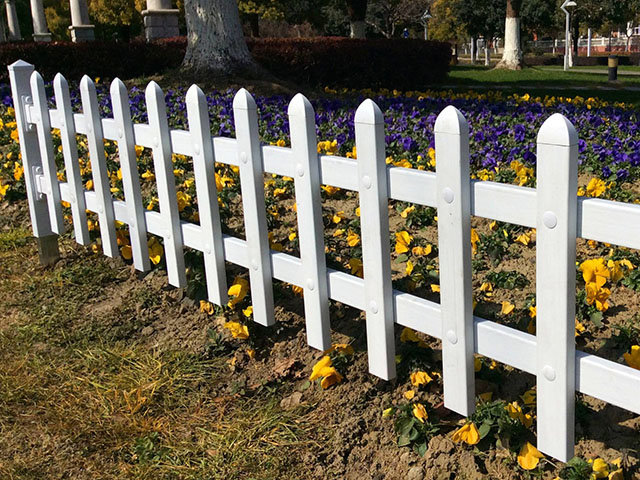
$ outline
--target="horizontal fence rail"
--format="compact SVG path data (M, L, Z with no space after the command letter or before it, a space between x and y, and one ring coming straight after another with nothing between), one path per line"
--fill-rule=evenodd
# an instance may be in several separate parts
M575 239L580 237L640 250L640 205L577 197L577 135L572 125L558 113L547 120L539 132L537 189L469 179L469 139L467 122L453 106L444 109L435 126L437 173L385 165L384 119L377 105L368 99L357 110L355 120L358 159L317 155L313 107L301 94L290 103L291 148L259 145L256 105L248 91L239 91L233 104L237 138L211 137L204 95L195 85L187 94L188 131L168 128L163 93L153 81L146 89L149 124L132 124L126 89L118 79L110 86L114 118L98 118L93 82L86 76L80 84L83 113L71 113L68 82L59 74L54 81L56 109L48 109L42 79L33 66L19 60L9 67L34 236L41 240L63 232L60 200L70 203L77 242L88 244L85 209L98 214L105 255L118 255L113 234L116 220L129 225L134 266L141 271L149 269L146 235L151 234L164 238L169 284L185 286L184 248L204 252L208 299L219 305L227 301L224 261L249 269L254 320L266 326L275 323L272 286L273 278L303 288L308 344L321 350L331 345L328 299L365 311L370 372L386 380L395 377L394 323L442 340L445 406L465 416L474 412L473 355L480 354L538 377L538 445L541 451L565 462L574 455L574 395L577 391L640 414L640 371L576 349L573 336L575 300ZM470 224L471 215L538 229L537 264L538 330L533 335L472 315ZM391 288L388 198L439 209L441 304ZM320 198L321 183L360 193L364 278L327 268L325 263ZM298 214L301 257L269 250L264 203L264 172L293 178ZM222 234L213 173L215 162L239 167L246 240ZM193 157L200 225L179 219L171 160L172 153ZM143 210L135 157L135 145L152 149L161 212ZM125 201L112 199L108 188L98 187L107 175L102 139L118 142ZM88 136L96 191L84 191L77 165L76 134ZM68 182L58 182L53 159L50 129L60 128Z

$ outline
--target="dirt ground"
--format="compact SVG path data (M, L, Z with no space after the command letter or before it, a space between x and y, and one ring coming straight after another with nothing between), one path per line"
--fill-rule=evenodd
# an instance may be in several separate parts
M392 420L381 415L388 407L405 403L404 393L412 387L405 371L393 382L383 382L368 374L364 318L360 312L336 303L331 304L333 341L351 344L356 350L344 372L344 381L326 390L308 380L313 365L323 354L306 346L302 298L280 283L275 286L277 325L267 328L251 324L249 342L232 339L222 324L239 316L239 312L208 314L182 289L171 288L162 269L142 275L121 259L110 260L74 243L68 234L60 240L62 259L51 269L39 267L25 202L0 206L0 301L5 309L0 319L0 477L10 479L83 478L195 478L399 479L555 478L561 465L544 458L541 470L528 473L518 468L514 455L504 448L484 450L452 443L451 433L464 419L442 408L442 386L435 380L414 399L434 406L440 418L440 432L431 439L423 458L407 447L398 447ZM640 417L586 396L578 395L576 454L586 458L602 457L609 462L621 457L626 478L639 478ZM615 324L626 322L636 314L639 301L637 293L621 286L612 298L613 310L602 327L589 326L577 340L578 347L618 361L623 351L609 343ZM495 309L504 299L521 306L535 290L535 246L517 245L518 253L500 263L496 270L521 271L529 282L523 289L497 289L490 301L478 304L480 314L526 330L526 321L503 319ZM535 378L504 365L496 365L490 375L478 374L477 390L511 402L535 385ZM441 372L439 342L421 335L427 346L423 362L432 372ZM354 209L356 200L348 198L324 205L327 212ZM577 248L582 258L600 255L603 248L593 249L581 240ZM425 240L437 247L437 228L431 225L419 233ZM473 220L478 232L490 232L489 222ZM487 271L475 272L474 289L480 288ZM404 268L393 262L396 279ZM396 214L392 219L392 231L400 224Z

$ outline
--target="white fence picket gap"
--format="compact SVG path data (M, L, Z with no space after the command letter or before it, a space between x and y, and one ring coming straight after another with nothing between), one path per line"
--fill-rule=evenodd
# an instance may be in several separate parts
M536 255L536 299L537 311L536 326L537 348L537 416L538 450L566 462L574 455L575 361L575 280L577 213L577 186L578 136L572 124L560 114L553 114L543 125L538 133L537 146L537 189L538 193Z
M171 139L169 131L164 94L158 84L154 82L150 82L145 92L149 125L153 137L152 144L153 158L158 194L160 213L162 217L165 229L164 237L164 247L169 283L176 287L185 287L187 282L184 258L182 233L173 168Z
M83 245L87 245L91 242L87 223L86 204L79 164L75 125L68 83L64 76L58 73L54 79L54 91L57 109L60 120L60 136L67 180L72 192L71 201L70 201L75 238L77 242Z
M95 84L86 74L82 79L80 85L81 99L86 126L87 138L94 187L98 202L98 214L103 253L110 257L118 256L119 252L115 230L115 216L113 206L113 200L110 189L110 180L105 157L103 129L99 109Z
M111 83L110 92L114 120L117 126L118 141L117 141L124 196L129 215L128 222L132 257L135 268L140 271L146 271L150 269L149 251L147 241L147 229L145 215L145 208L143 204L138 168L133 125L131 115L128 93L125 84L117 78Z
M471 228L471 208L468 124L460 112L453 106L447 106L438 117L435 124L435 138L438 226L438 245L442 331L442 349L444 400L445 407L468 417L475 409L473 303L470 232Z
M394 306L392 292L389 237L389 224L387 174L385 147L384 119L379 107L369 98L359 106L355 115L355 127L359 189L361 232L365 296L366 328L369 372L385 380L395 378L396 372L394 334Z
M34 106L32 120L36 126L41 155L44 186L50 219L51 227L54 233L60 234L65 231L59 185L57 177L57 170L53 148L53 144L51 136L51 128L48 104L48 99L45 91L43 77L37 72L33 72L30 80L33 97Z
M254 321L262 325L267 326L275 324L272 279L272 271L264 195L263 161L258 129L257 106L252 96L244 89L240 89L235 96L233 103L234 118L237 142L242 201L245 227L245 236L248 248L250 282Z
M197 195L200 228L205 239L204 250L204 261L208 298L212 302L219 305L227 304L228 299L221 225L215 177L215 161L206 97L199 87L193 85L188 91L186 97L187 114L193 147L193 165Z
M296 162L294 178L300 252L304 273L304 298L307 341L310 346L322 350L328 349L331 345L331 339L327 274L324 241L324 231L322 217L322 201L320 191L320 162L318 156L315 117L315 112L310 102L301 94L297 94L290 103L288 110L291 140L291 148Z

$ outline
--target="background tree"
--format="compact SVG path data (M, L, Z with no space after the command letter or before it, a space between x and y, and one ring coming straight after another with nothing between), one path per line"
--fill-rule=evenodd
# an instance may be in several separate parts
M366 38L366 23L365 23L367 11L367 0L345 0L346 10L349 18L350 28L350 38Z
M127 41L136 36L140 35L143 30L143 24L141 12L146 9L146 0L92 0L89 4L89 14L96 26L96 37L106 39L121 39Z
M183 70L198 74L212 74L225 76L237 73L254 75L260 71L250 54L246 44L239 16L238 6L235 0L185 0L185 15L187 27L187 49L182 66Z
M508 69L513 70L522 68L523 64L523 56L521 44L520 25L520 9L522 4L522 0L507 0L506 5L506 13L504 35L504 42L503 55L501 60L496 66L496 68Z
M521 7L521 33L526 37L532 39L535 37L539 38L547 36L556 36L559 32L563 31L563 24L559 21L558 10L558 5L556 0L524 0Z
M430 39L442 41L455 41L466 40L467 36L467 32L465 26L461 20L456 16L457 4L460 0L435 0L431 5L430 10L431 18L428 25Z
M452 4L453 13L457 19L461 22L469 36L476 38L482 36L486 42L489 42L503 31L504 27L504 0L488 0L484 1L472 0L458 0ZM488 58L488 52L486 54Z
M369 13L367 17L367 22L373 29L387 38L391 38L394 36L398 26L407 27L418 25L423 14L430 4L429 0L377 0L370 3Z
M260 19L276 20L280 20L284 19L286 5L281 0L238 0L238 7L241 17L247 19L251 29L252 36L256 37L260 37L259 24Z

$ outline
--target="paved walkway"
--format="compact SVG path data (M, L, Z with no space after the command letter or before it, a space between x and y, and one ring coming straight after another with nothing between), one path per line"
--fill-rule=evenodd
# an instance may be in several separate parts
M597 74L608 75L608 69L595 69L597 68L590 69L578 68L574 68L569 71L572 73L580 73ZM640 71L633 71L618 69L618 76L636 76L640 77ZM564 71L560 68L546 67L537 67L547 71L554 71L556 72L560 71Z

